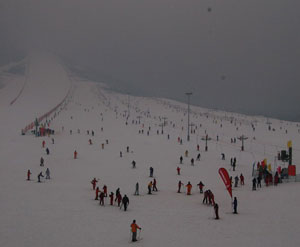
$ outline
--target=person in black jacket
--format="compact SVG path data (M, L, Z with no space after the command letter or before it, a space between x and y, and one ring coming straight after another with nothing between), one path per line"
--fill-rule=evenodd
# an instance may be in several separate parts
M237 204L237 199L238 198L234 197L233 206L234 212L232 213L237 214L237 206L238 202Z
M123 204L124 207L124 211L127 211L127 208L129 204L129 199L126 194L125 196L124 194L123 200L122 198L122 203L121 208Z

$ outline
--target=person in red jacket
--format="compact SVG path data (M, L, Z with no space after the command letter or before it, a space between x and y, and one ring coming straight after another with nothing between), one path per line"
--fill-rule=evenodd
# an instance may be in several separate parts
M93 185L93 190L95 190L97 182L99 181L95 179L97 178L95 178L91 181L92 187Z
M43 149L45 146L45 141L43 140L42 145Z
M188 182L187 186L186 184L187 190L187 195L191 195L191 192L192 186L190 182Z
M180 175L180 169L181 171L180 167L177 167L177 175Z
M137 241L136 236L137 238L137 229L141 229L140 230L142 229L136 224L136 220L133 220L132 224L131 225L132 238L132 242L133 242Z
M75 149L74 154L74 159L77 159L77 151Z
M107 197L107 186L105 184L103 187L104 196Z
M117 195L115 200L117 200L118 206L119 208L122 201L122 197L120 193Z
M95 200L98 200L99 196L98 198L100 191L99 187L97 187L95 193Z
M30 181L30 175L32 174L30 170L28 170L27 173L27 180Z
M241 185L244 185L244 177L242 173L241 173L240 177L240 181Z
M109 196L110 198L110 205L113 205L114 194L112 191Z
M181 192L180 189L181 191L181 186L185 185L180 181L178 183L178 189L177 193L181 193Z

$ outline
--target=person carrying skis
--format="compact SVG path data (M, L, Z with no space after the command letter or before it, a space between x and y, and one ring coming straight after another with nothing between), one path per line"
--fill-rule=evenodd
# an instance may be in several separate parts
M148 194L153 194L151 192L152 188L152 184L153 186L152 181L150 181L148 185Z
M203 189L204 185L201 180L198 185L197 183L198 188L199 187L201 195L203 193Z
M178 183L178 189L177 193L181 193L181 192L180 189L181 191L181 186L185 186L184 185L180 180Z
M38 177L38 181L40 184L41 180L40 181L41 177L44 177L42 173L43 172L40 172L37 177Z
M28 170L27 173L27 180L30 181L30 175L32 174L30 170Z
M237 214L237 208L238 202L237 204L237 199L238 198L234 197L233 206L234 212L232 213Z
M93 186L93 190L95 190L96 186L96 185L98 181L95 177L91 182L92 186Z
M137 241L136 236L137 238L137 229L141 229L140 230L142 229L136 224L136 220L133 220L132 224L131 225L132 238L132 242L133 242Z
M156 185L157 183L155 178L154 177L153 184L153 189L151 190L155 191L158 191Z
M187 195L191 195L191 192L192 186L190 182L188 182L187 186L186 184L187 190Z
M135 191L134 195L139 195L139 183L137 182L135 186Z
M114 194L112 191L109 196L110 198L110 205L113 205Z
M50 172L49 168L47 168L45 174L46 172L46 176L45 179L50 179Z
M99 196L99 195L100 190L98 186L95 191L95 200L98 200Z
M124 195L123 200L122 198L122 203L121 207L123 204L124 208L124 211L127 211L127 208L129 204L129 197L128 199L127 195Z
M217 203L215 203L214 207L215 215L215 219L218 220L219 218L219 213L218 215L219 207Z
M181 171L180 167L177 167L177 175L180 175L180 169Z

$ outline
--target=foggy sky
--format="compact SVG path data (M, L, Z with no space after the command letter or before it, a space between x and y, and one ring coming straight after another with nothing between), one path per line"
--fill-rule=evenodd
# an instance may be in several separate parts
M7 59L16 57L34 48L46 49L59 55L72 66L80 67L90 78L104 82L123 92L138 95L166 97L186 102L185 92L192 91L191 104L214 108L253 114L258 114L300 121L299 89L300 85L300 4L299 0L137 0L0 0L0 63Z

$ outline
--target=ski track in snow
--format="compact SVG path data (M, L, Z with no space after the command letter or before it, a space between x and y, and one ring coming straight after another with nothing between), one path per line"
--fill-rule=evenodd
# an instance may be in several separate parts
M198 127L190 142L186 142L186 128L187 124L186 105L172 100L130 96L130 115L127 126L128 96L107 90L103 85L73 77L74 91L68 104L51 123L50 127L55 129L55 144L50 143L52 136L35 138L31 134L20 136L21 128L56 105L66 94L70 85L69 75L54 57L44 54L33 54L26 86L16 103L9 107L9 101L21 88L22 77L6 77L7 83L0 90L0 139L0 199L0 246L12 247L19 246L29 247L36 246L130 246L130 224L134 218L142 228L141 241L132 244L138 246L252 246L299 246L299 229L300 183L288 183L262 188L255 192L251 190L252 163L266 159L273 165L277 152L286 147L287 140L293 140L293 159L298 169L300 142L297 124L269 118L275 131L268 131L267 118L215 111L191 106L191 121ZM90 183L93 177L99 178L100 190L106 183L109 193L120 187L122 195L127 194L130 200L128 212L121 210L116 206L110 206L108 197L104 208L94 198L95 194ZM231 214L231 200L218 173L219 167L225 167L232 177L244 173L246 186L233 188L233 195L238 197L238 215ZM203 198L196 185L201 180L205 185L205 189L211 189L220 208L220 221L214 220L213 207L201 204ZM157 180L158 192L147 196L150 166L154 167L154 176ZM176 193L179 179L185 184L189 181L193 184L192 196L186 196L184 187L181 194ZM243 134L250 138L245 141L245 152L240 151L241 142L231 144L229 139ZM37 174L49 167L52 179L37 183ZM190 159L197 156L197 142L200 146L201 160L190 166ZM204 152L205 144L201 139L205 134L205 130L212 139L208 143L208 152ZM237 167L234 173L230 168L230 157L237 157ZM161 135L161 116L166 116L168 124ZM136 181L140 184L140 196L133 196ZM49 157L41 146L43 139L50 150ZM26 181L26 173L29 168L33 174L32 181ZM45 168L39 166L40 156L45 158ZM95 136L87 135L87 130L95 130ZM177 176L176 167L181 166L181 175ZM221 153L226 153L226 161L221 161ZM184 158L183 165L178 165L181 154ZM73 159L74 150L78 151L78 159ZM181 146L177 141L178 136L184 140ZM184 157L185 150L189 150L189 158ZM136 168L132 169L131 163L136 160ZM110 144L100 147L107 139ZM147 137L147 130L150 125L152 129ZM141 115L141 124L135 123ZM257 130L252 131L251 122ZM88 144L89 139L93 140L93 145ZM128 145L131 152L125 152ZM124 157L118 156L121 150ZM143 129L145 134L137 133Z

